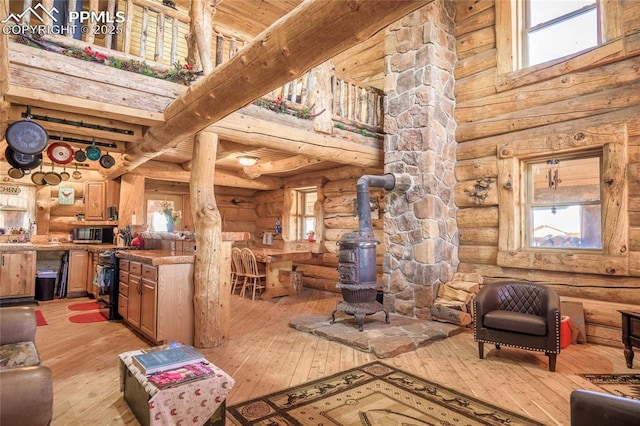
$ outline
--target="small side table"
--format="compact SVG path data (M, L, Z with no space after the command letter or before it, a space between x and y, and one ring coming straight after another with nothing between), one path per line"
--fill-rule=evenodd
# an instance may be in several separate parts
M632 368L634 355L633 348L634 346L640 348L640 312L620 310L619 311L622 315L622 341L625 347L624 354L628 368Z
M131 357L144 351L138 350L119 354L121 387L125 400L138 420L143 426L150 425L173 425L178 424L224 426L225 422L225 405L226 398L234 384L234 380L226 373L211 363L207 361L209 367L215 371L215 375L173 387L159 389L147 380L146 376L132 363Z

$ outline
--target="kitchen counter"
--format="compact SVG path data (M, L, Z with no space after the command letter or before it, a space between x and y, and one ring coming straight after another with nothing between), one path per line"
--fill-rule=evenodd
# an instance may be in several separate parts
M183 264L194 263L195 256L191 254L166 250L119 250L116 254L117 258L135 261L156 266L160 265L177 264Z

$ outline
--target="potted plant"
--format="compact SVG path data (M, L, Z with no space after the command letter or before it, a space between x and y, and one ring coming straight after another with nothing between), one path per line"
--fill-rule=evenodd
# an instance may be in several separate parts
M313 231L308 231L307 233L308 241L311 242L315 242L315 232Z

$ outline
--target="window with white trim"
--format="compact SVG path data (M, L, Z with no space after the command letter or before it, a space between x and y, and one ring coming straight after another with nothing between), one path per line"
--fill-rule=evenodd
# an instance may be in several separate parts
M567 0L561 1L539 0L526 0L524 9L523 48L523 67L526 67L569 55L600 45L599 24L599 13L598 2L591 0Z
M317 187L313 187L297 188L292 190L292 199L291 224L295 230L295 240L307 240L311 232L315 237L316 229L315 205L318 198Z
M602 150L598 152L586 153L580 156L553 156L524 162L526 180L523 212L525 217L524 245L528 248L561 249L583 249L602 250L602 212L600 180L602 163Z

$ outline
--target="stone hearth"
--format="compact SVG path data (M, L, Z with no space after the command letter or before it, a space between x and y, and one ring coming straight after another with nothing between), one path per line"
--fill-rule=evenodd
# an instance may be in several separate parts
M399 354L412 351L431 343L462 332L465 328L455 325L441 322L416 319L396 314L390 314L390 323L386 325L383 311L366 317L362 333L359 331L354 316L337 314L335 323L331 324L331 317L327 315L312 315L299 317L291 319L289 324L292 328L347 345L362 351L374 353L378 358L389 358Z

